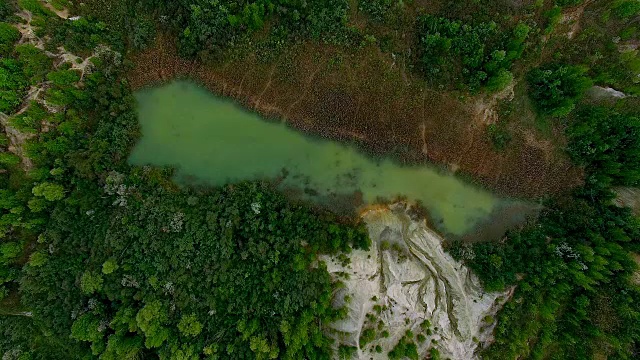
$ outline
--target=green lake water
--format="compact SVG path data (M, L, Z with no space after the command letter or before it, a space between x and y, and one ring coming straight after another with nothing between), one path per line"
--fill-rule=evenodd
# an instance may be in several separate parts
M244 180L281 178L280 187L305 189L308 196L326 199L336 195L351 195L360 190L364 203L370 204L381 198L392 199L401 194L410 200L420 200L443 231L456 235L465 234L481 223L485 222L502 201L490 193L465 183L452 175L444 174L428 166L402 166L390 160L377 160L365 155L354 148L337 142L311 138L287 127L283 124L265 121L231 101L219 98L191 82L177 81L165 86L143 90L136 93L142 136L129 158L131 164L140 165L175 166L177 183L197 182L218 185ZM287 174L282 180L283 168Z

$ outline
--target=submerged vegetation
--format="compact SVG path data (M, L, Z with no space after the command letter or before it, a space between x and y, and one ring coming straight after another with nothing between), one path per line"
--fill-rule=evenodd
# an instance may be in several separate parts
M632 278L638 267L630 254L640 252L640 223L630 210L612 205L614 186L638 187L640 181L638 17L640 10L637 0L551 1L424 1L418 2L322 0L298 1L93 0L74 5L66 1L0 0L0 167L0 350L5 358L210 359L349 359L359 352L357 345L332 343L327 324L345 315L333 298L339 286L318 256L369 248L369 238L360 224L288 200L266 183L244 182L212 188L178 188L171 180L173 169L131 166L126 161L140 134L132 88L185 73L236 97L270 115L283 116L296 127L321 135L351 141L409 162L436 161L475 175L485 184L513 194L545 196L545 207L538 219L507 233L499 242L452 243L449 250L477 273L487 290L516 289L496 318L495 342L480 354L487 359L637 358L640 350L640 290ZM393 349L374 348L392 358L443 357L435 346L420 355L412 333L407 333ZM600 100L587 95L593 84L622 93ZM371 328L358 339L365 346L378 333ZM494 111L495 103L510 102L508 114ZM140 72L153 74L142 82ZM551 130L538 133L542 123ZM168 63L185 67L166 69Z

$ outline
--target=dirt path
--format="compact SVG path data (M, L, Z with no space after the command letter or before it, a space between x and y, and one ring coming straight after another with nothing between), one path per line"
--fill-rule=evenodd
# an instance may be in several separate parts
M23 10L16 14L16 15L22 19L27 23L23 24L21 23L13 25L17 28L21 34L21 38L18 43L21 44L25 44L25 43L34 45L38 49L44 50L44 43L41 39L36 36L33 26L31 24L33 17L29 11Z
M65 8L61 10L56 9L53 5L48 2L44 1L42 1L43 6L54 13L59 17L63 19L68 19L69 17L69 10Z
M57 56L62 62L71 64L71 69L79 71L81 74L80 82L84 79L85 74L91 71L93 66L91 60L97 56L96 54L107 49L98 48L94 54L86 58L82 58L68 52L62 47L58 47L59 52Z
M581 29L581 21L586 7L590 6L594 1L592 0L588 0L577 6L567 9L563 12L562 17L560 24L564 26L564 32L568 39L573 39L577 33L578 34Z

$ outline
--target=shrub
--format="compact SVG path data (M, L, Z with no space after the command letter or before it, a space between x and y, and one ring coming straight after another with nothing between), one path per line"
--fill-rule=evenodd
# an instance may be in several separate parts
M10 58L3 59L0 59L0 111L10 115L22 102L22 96L28 83L25 77L24 77L21 65L18 61Z
M13 44L20 39L20 32L14 27L8 23L0 22L0 56L8 56L12 52L13 48Z
M491 142L495 150L500 151L504 149L509 144L511 140L511 136L503 124L490 124L487 128L487 132Z
M37 16L49 16L54 14L42 5L40 1L36 0L18 0L18 4L21 8L29 11L33 14Z
M12 153L8 152L1 152L0 155L0 164L6 165L10 165L9 166L18 164L20 162L20 158L16 155Z
M487 91L492 92L496 92L502 90L508 86L513 80L513 74L509 71L505 69L499 69L497 73L493 76L489 78L486 85Z
M555 3L559 6L573 6L581 4L584 1L582 0L556 0Z
M364 346L374 340L376 336L376 333L374 329L370 328L363 330L360 336L359 343L361 348L364 348Z
M7 0L0 0L0 21L4 21L8 19L10 16L14 14L15 10L12 4Z
M23 44L16 47L15 50L18 56L18 60L22 63L24 75L29 78L32 84L35 84L42 81L47 73L52 68L52 60L41 50L30 44Z
M360 0L358 4L358 9L363 12L367 14L374 22L384 22L387 18L392 7L397 4L396 0Z
M357 348L353 346L341 345L340 345L338 349L338 359L341 360L351 360L357 353Z

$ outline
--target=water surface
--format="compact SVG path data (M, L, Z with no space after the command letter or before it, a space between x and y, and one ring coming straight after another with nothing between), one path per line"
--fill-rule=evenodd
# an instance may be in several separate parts
M185 184L195 179L214 186L243 180L264 179L280 179L282 188L304 189L308 197L320 199L334 198L338 195L350 196L358 191L365 203L372 204L379 198L392 199L400 195L412 200L420 200L443 231L456 235L466 234L478 223L485 222L492 212L505 203L488 192L465 183L451 175L441 173L429 166L402 166L388 159L376 160L361 153L353 147L332 141L310 138L280 123L268 122L230 101L217 97L191 82L176 81L170 84L137 92L139 119L143 135L129 158L130 164L139 165L175 166L177 170L175 181Z

